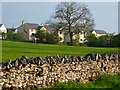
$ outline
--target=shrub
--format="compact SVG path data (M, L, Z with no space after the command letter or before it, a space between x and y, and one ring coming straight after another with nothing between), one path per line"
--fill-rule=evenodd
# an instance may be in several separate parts
M9 40L13 40L15 38L13 33L11 32L9 32L6 34L7 38L5 39Z
M36 39L37 37L37 42L46 43L50 44L54 44L58 43L60 39L59 38L55 33L42 30L38 30L36 34L35 35Z

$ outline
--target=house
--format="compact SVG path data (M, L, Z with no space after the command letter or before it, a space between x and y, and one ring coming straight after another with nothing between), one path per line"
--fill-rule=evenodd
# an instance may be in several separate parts
M64 35L65 37L64 32L63 30L58 30L58 33L57 31L58 36L60 39L59 43L60 42L64 42L65 40Z
M40 26L39 24L27 23L24 21L22 21L22 23L16 30L17 33L22 35L22 39L28 41L32 41L33 40L33 36L32 35L36 33L36 29Z
M95 34L96 37L99 37L107 34L108 33L103 30L94 30L90 33Z
M96 30L83 30L79 32L79 43L83 43L87 42L87 38L90 34L94 34L98 39L100 36L107 35L107 34L108 33L103 30L98 30L94 29Z
M44 24L38 25L40 24L27 23L24 21L22 21L22 25L21 23L20 27L19 27L14 31L22 35L23 40L30 41L37 39L34 37L34 35L37 31L38 30L44 30L46 33L46 31L51 32L57 32L58 37L60 38L60 42L70 42L70 36L67 30L60 29L58 30L54 30L54 29L51 25L47 24L42 25ZM74 39L78 38L79 42L79 43L83 43L87 42L87 37L91 34L95 34L96 37L98 37L108 34L103 30L83 30L79 31L79 33L74 32L74 30L72 30L73 35L73 39Z
M98 37L108 34L103 30L82 30L78 33L73 32L73 39L74 39L78 38L79 42L79 43L83 43L87 42L87 37L91 34L95 34L96 37ZM64 38L65 38L64 42L70 42L70 37L69 33L65 33Z
M17 29L18 28L11 27L13 28L7 28L7 33L11 33L16 34L17 32L16 28Z
M52 27L48 24L41 24L41 26L40 24L38 28L35 29L40 30L42 30L46 32L48 31L49 32L53 32L54 31Z
M22 39L26 41L31 41L37 39L32 35L34 34L38 31L36 30L42 30L50 32L55 32L55 31L52 26L48 24L44 24L43 26L43 24L39 25L40 24L27 23L24 21L22 21L22 24L14 31L22 35ZM57 33L60 38L60 42L64 42L64 34L63 30L58 30L58 32Z
M2 36L2 33L5 33L3 34L7 33L7 29L4 24L0 24L0 39L5 39L6 37L7 36Z
M87 42L87 37L91 34L91 30L81 30L79 33L79 43L83 43Z
M44 24L43 26L43 24L38 28L41 28L37 30L42 30L46 31L47 30L49 32L53 32L51 33L56 32L57 32L57 34L60 39L59 43L60 42L64 42L64 31L62 29L58 30L55 30L52 26L48 24Z

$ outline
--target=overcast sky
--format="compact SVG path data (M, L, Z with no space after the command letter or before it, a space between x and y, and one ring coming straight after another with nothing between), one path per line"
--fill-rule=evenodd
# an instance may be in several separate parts
M28 2L24 3L26 2L21 3L23 2L3 2L2 5L2 23L4 23L6 27L13 27L11 26L17 27L21 25L22 20L26 20L24 21L31 23L35 23L39 24L47 22L45 21L51 19L51 15L54 13L56 5L59 3L55 2L38 2L32 3ZM118 3L116 2L85 2L84 4L88 5L88 7L90 10L94 18L96 26L94 27L97 29L102 29L109 33L115 32L118 33Z

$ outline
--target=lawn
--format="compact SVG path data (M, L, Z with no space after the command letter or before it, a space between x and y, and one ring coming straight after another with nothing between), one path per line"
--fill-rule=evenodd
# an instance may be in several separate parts
M64 90L72 88L76 89L74 88L78 89L76 88L109 88L110 90L114 89L112 90L120 90L120 75L111 75L105 74L107 75L100 75L96 77L94 81L86 83L74 82L70 81L72 82L62 83L58 83L52 88L50 88L55 90L55 88L58 88L62 90L64 89Z
M112 75L106 74L104 75L100 75L95 77L94 81L86 83L77 82L71 81L70 81L66 83L56 83L53 87L49 88L40 88L39 89L39 86L37 90L75 90L73 89L78 90L102 90L100 89L107 90L120 90L120 75ZM33 86L32 90L36 90Z
M61 45L47 44L35 43L25 42L9 41L4 40L3 42L2 40L2 60L5 61L9 59L13 60L17 58L19 58L23 55L27 56L28 57L32 57L32 56L36 57L39 56L44 57L48 55L82 55L82 56L88 53L98 53L113 52L117 52L118 50L118 48L104 48L88 47L72 46L65 46Z

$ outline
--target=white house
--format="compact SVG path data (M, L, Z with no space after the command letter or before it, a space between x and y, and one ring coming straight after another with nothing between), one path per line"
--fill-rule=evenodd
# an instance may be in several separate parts
M7 30L4 24L0 24L0 39L2 39L2 33L7 33ZM3 40L5 38L4 36Z
M60 42L70 42L70 36L68 30L58 29L60 30L54 30L52 26L48 24L42 25L30 23L27 23L23 20L21 25L15 30L17 33L21 33L22 36L24 40L33 40L36 38L32 35L35 34L37 30L51 31L52 32L57 31L57 33L60 38ZM77 39L75 38L79 39L79 43L83 43L87 42L87 37L91 34L95 34L96 37L98 37L108 34L103 30L83 30L79 31L79 33L74 32L74 30L72 30L73 34L73 39Z
M98 39L100 36L106 35L108 33L103 30L82 30L84 31L80 31L79 34L79 43L83 43L87 42L87 38L86 40L87 36L89 36L90 34L94 34Z
M75 39L78 35L79 43L83 43L87 42L87 38L90 34L94 34L98 39L99 37L107 34L104 30L81 30L78 34L74 34L74 31L73 34L73 39ZM70 37L69 33L65 34L64 35L65 39L64 42L70 42Z
M98 37L108 34L103 30L94 30L90 33L95 34L96 37Z
M58 35L60 38L60 42L64 42L64 34L63 30L58 30Z

